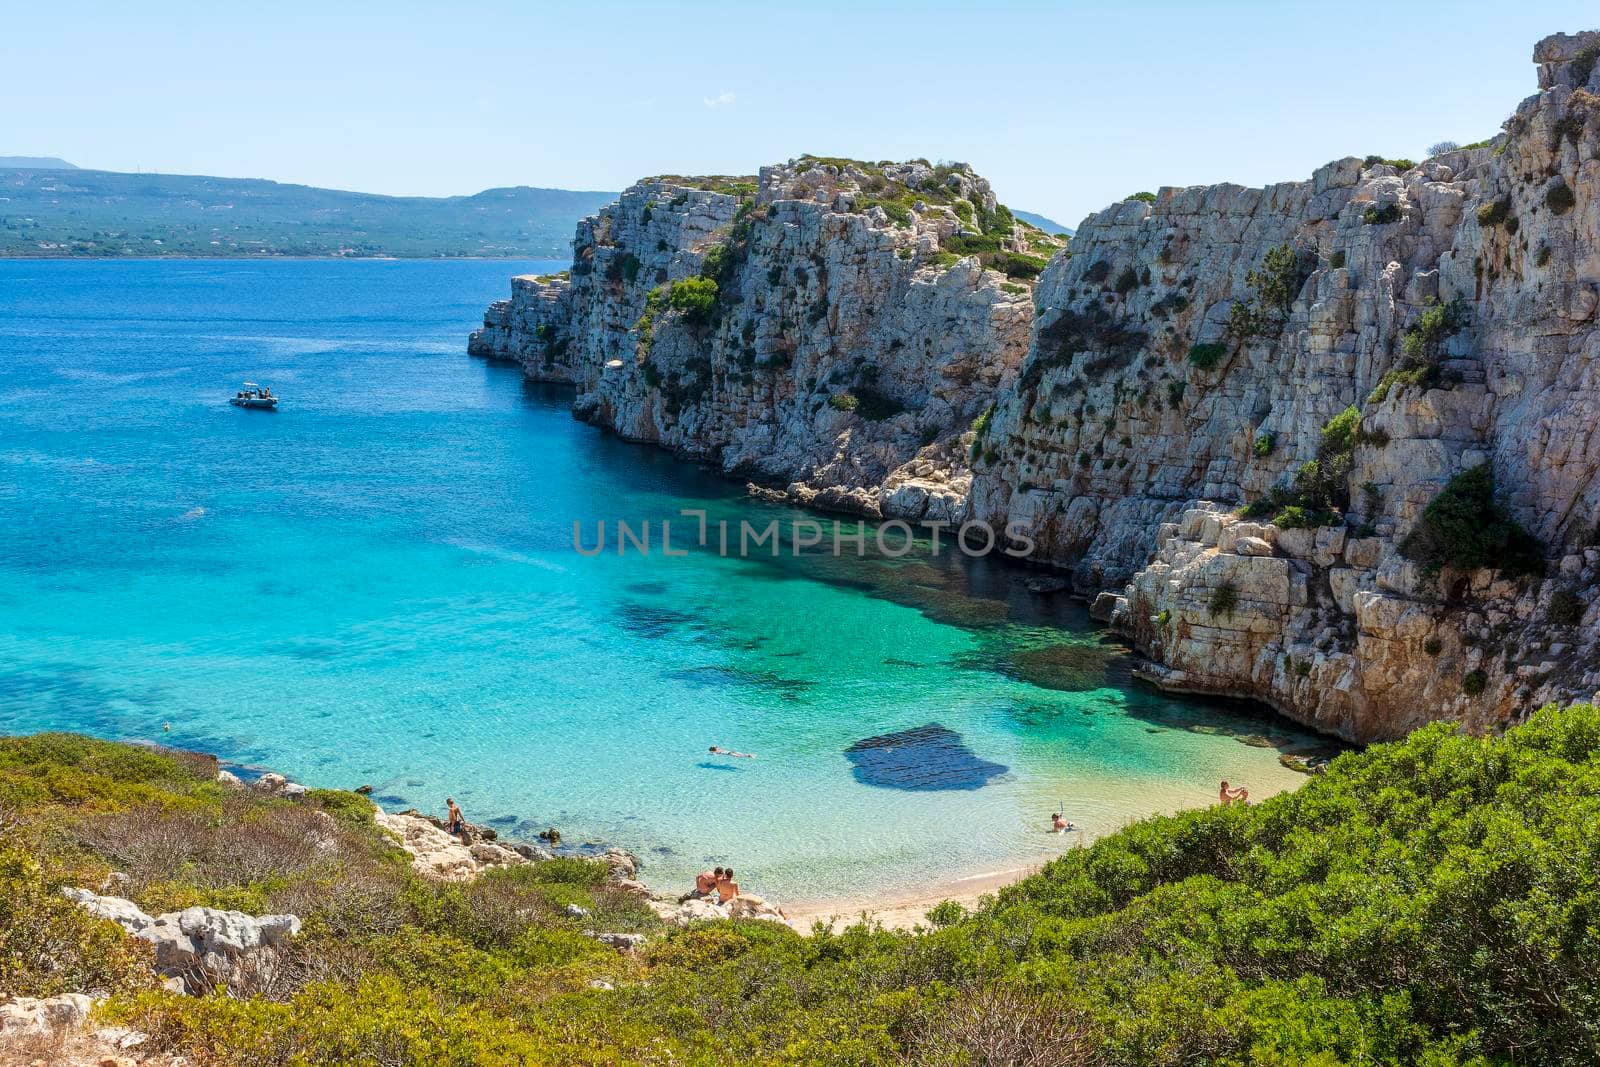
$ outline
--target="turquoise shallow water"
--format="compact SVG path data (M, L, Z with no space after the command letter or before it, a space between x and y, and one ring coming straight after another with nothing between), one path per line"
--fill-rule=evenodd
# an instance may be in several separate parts
M1278 720L1243 709L1168 698L1130 683L1126 658L1096 634L1079 605L1026 593L1016 569L946 557L732 559L696 549L683 558L583 557L572 551L572 521L668 519L687 506L721 517L796 517L658 451L617 441L569 418L567 393L464 356L465 335L515 272L553 269L552 263L319 261L37 262L0 262L0 733L69 728L115 738L161 738L320 785L372 784L386 806L436 809L452 793L472 818L523 834L553 824L570 840L614 841L642 855L651 883L678 885L708 862L733 863L746 887L786 899L891 894L961 875L1029 864L1073 843L1042 830L1056 804L1096 833L1151 811L1211 801L1219 777L1247 782L1258 795L1296 783L1272 747L1315 743ZM224 400L245 379L270 384L286 401L279 413L240 412ZM754 761L710 757L712 742L759 754ZM935 725L893 745L858 742Z

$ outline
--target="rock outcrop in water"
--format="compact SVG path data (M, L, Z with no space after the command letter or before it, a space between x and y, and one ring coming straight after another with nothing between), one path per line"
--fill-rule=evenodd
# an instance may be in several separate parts
M967 498L971 428L1025 356L1032 318L1031 281L1061 242L1013 219L984 180L965 167L807 159L763 169L757 180L656 178L639 183L578 229L573 266L566 276L514 279L512 299L492 305L470 347L475 354L518 360L530 377L576 384L576 413L628 438L657 444L765 484L782 486L802 502L865 514L953 519Z
M1338 159L1306 180L1253 189L1232 185L1165 189L1090 216L1029 293L967 259L948 266L940 247L989 233L990 190L969 171L811 162L765 170L755 195L664 180L642 183L580 229L572 278L516 281L513 299L493 306L472 350L520 360L533 376L576 382L578 412L626 434L790 486L796 497L888 516L972 518L1028 532L1036 561L1071 568L1074 587L1150 658L1147 676L1165 688L1261 698L1295 719L1356 741L1396 737L1430 718L1454 718L1479 731L1500 727L1545 702L1578 699L1600 687L1600 508L1596 310L1600 289L1600 32L1539 42L1539 92L1522 103L1495 138L1421 162ZM701 311L681 284L703 272L718 280L715 302ZM897 197L931 179L938 191L909 209ZM1012 229L1004 247L1036 245L1037 237ZM871 207L880 180L891 203Z

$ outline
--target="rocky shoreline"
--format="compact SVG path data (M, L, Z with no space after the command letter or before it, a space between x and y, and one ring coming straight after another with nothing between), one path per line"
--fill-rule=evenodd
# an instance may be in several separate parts
M1477 732L1500 731L1545 703L1582 700L1600 690L1600 479L1597 307L1600 303L1600 32L1548 36L1534 48L1539 85L1492 138L1422 160L1335 159L1304 181L1160 189L1092 214L1060 250L1001 220L992 189L968 168L804 158L761 170L758 180L651 178L580 226L569 273L517 280L468 343L472 354L517 361L529 377L575 383L577 416L751 481L762 496L875 518L981 523L1031 545L1030 562L1062 569L1073 589L1150 661L1142 676L1168 690L1254 699L1303 724L1355 743L1396 738L1428 720L1449 719ZM1013 256L1050 257L1037 275Z

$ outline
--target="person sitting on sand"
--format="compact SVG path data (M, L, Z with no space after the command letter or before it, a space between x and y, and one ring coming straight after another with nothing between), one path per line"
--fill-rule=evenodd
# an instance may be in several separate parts
M1064 833L1077 829L1072 823L1064 818L1063 814L1058 812L1052 815L1052 822L1053 832L1058 833Z
M718 896L717 904L726 905L739 895L739 886L734 880L734 872L732 868L727 868L722 871L722 876L717 880L715 886Z
M718 866L712 871L703 871L695 878L695 886L693 890L679 898L679 904L692 899L701 899L709 896L717 889L717 883L725 876L724 867Z
M1227 779L1220 782L1219 800L1222 806L1229 806L1236 802L1248 803L1249 793L1246 787L1231 787Z
M467 838L466 821L462 812L452 797L447 797L447 832L459 838L465 843Z
M750 754L724 749L717 745L713 745L709 749L710 753L729 757L740 758L755 758L755 754Z

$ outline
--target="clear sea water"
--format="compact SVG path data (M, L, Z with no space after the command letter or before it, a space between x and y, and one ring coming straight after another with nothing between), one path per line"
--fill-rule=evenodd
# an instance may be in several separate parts
M1096 833L1148 812L1211 802L1220 777L1248 783L1259 796L1300 780L1276 762L1280 749L1317 743L1263 712L1163 696L1131 681L1129 661L1070 600L1027 593L1020 569L950 557L733 559L697 549L683 558L581 557L572 548L573 521L667 519L686 507L737 520L797 514L745 498L742 488L653 449L621 442L569 417L567 392L465 356L465 336L515 273L554 269L555 263L492 261L0 261L0 733L61 729L195 747L320 786L372 785L386 807L440 810L448 793L475 819L523 836L553 824L571 841L615 842L643 856L647 880L666 889L713 862L735 865L746 888L788 901L883 894L1035 862L1083 839L1043 832L1054 807ZM224 401L244 379L271 385L285 400L278 413L239 411ZM711 743L758 754L754 761L712 757ZM851 747L909 730L898 742Z

